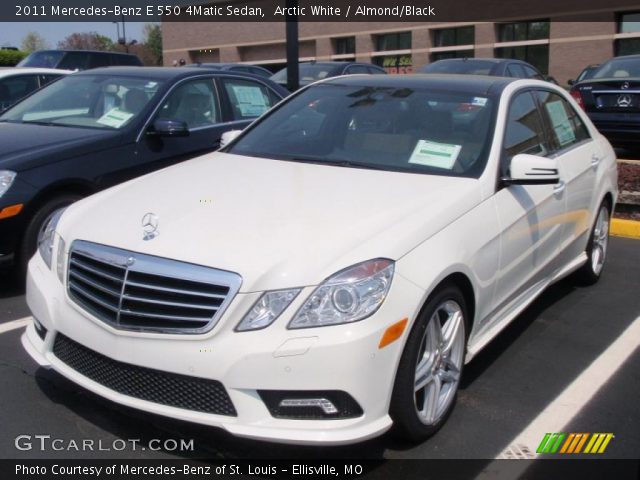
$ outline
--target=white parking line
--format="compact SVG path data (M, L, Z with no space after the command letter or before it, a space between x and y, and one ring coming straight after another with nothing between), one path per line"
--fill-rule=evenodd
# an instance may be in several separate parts
M538 456L535 452L546 432L560 432L598 392L640 345L640 316L628 326L623 333L569 385L521 432L510 442L508 447L496 458L524 458L516 453L525 449L529 454L525 458L534 458Z
M20 319L0 324L0 334L17 329L27 326L32 320L31 316L25 317Z

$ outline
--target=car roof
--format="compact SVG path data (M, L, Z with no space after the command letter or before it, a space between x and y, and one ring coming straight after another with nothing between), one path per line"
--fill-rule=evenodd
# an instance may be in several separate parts
M444 59L436 61L441 63L450 62L471 62L478 61L487 62L495 64L499 64L507 62L528 63L518 59L504 58L495 58L473 57L467 58L460 58ZM435 61L431 63L436 63Z
M437 74L413 74L411 75L352 75L336 77L332 77L322 81L321 84L335 84L367 87L396 88L430 88L455 92L466 92L472 94L485 95L491 92L501 92L508 84L523 79L502 77L475 75Z
M0 77L5 77L14 75L25 74L52 74L67 75L73 72L68 70L54 69L48 68L26 67L0 67Z
M137 56L134 54L130 53L110 51L90 50L68 49L45 49L41 50L37 50L31 53L50 52L78 52L96 54L110 54L130 56Z

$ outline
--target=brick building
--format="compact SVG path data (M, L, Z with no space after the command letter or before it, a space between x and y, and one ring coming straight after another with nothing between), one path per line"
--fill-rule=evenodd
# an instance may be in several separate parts
M384 67L391 73L407 73L437 59L457 57L511 57L528 61L563 84L570 78L575 78L586 65L600 63L615 55L640 53L640 7L610 7L585 11L569 10L558 13L557 2L541 0L517 11L505 9L504 16L489 22L333 22L299 22L300 61L353 60L375 63ZM261 65L275 71L284 66L286 59L285 24L273 22L256 23L244 22L193 23L165 22L162 26L165 65L170 65L176 60L183 59L187 62L241 62ZM472 8L479 8L486 0L477 0Z

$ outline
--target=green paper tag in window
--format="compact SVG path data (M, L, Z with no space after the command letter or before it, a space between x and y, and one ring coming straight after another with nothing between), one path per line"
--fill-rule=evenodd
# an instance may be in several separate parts
M115 128L119 128L127 122L135 114L123 111L116 107L110 110L97 120L97 124L98 123L111 127Z
M419 140L409 160L410 163L451 170L461 150L461 145L447 144L435 142L427 140Z

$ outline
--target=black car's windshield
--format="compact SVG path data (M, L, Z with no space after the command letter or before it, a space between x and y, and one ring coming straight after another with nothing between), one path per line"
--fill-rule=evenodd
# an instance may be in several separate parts
M137 118L157 92L161 82L137 77L123 77L99 75L70 75L44 88L13 107L0 116L0 121L108 129L119 129L131 123Z
M54 50L52 51L37 51L32 53L22 60L17 66L22 67L32 67L55 68L63 57L65 53L64 51Z
M483 60L475 60L471 59L461 61L457 60L451 61L444 60L435 62L424 67L420 72L427 73L440 73L461 74L484 75L489 75L495 63Z
M228 149L229 153L275 159L363 168L474 177L478 177L484 169L493 132L495 102L488 96L431 89L372 87L332 84L320 84L301 92L257 124Z
M332 64L299 64L299 78L300 84L308 84L328 77L335 76L335 72L340 67ZM281 84L286 83L287 79L287 68L281 70L272 76L270 80Z
M594 79L603 78L617 78L640 77L640 57L634 58L615 58L602 65L595 73L592 78Z

